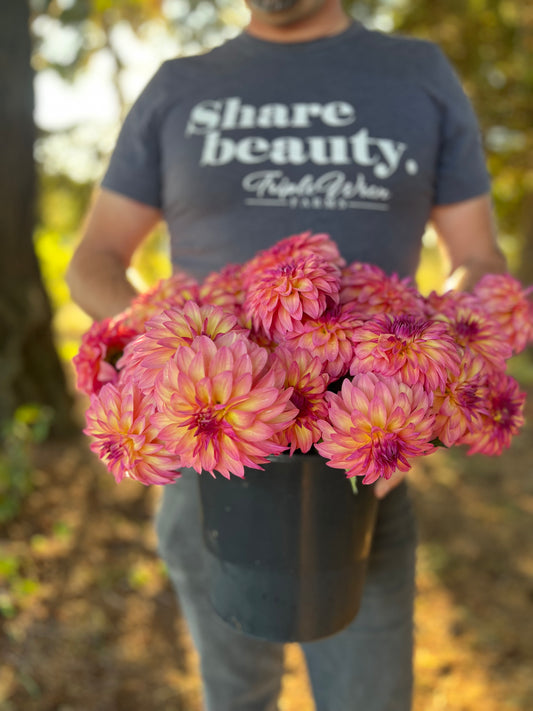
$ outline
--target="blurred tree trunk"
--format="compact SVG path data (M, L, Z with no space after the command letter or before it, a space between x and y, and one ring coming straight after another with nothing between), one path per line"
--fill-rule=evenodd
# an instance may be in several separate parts
M35 170L33 156L34 131L33 116L33 74L30 63L31 45L29 26L29 9L25 0L0 0L0 134L2 145L2 158L0 162L0 423L11 417L20 404L35 403L50 407L54 410L53 432L60 435L71 433L71 400L67 391L64 374L53 341L51 330L51 309L43 286L32 239L35 216Z

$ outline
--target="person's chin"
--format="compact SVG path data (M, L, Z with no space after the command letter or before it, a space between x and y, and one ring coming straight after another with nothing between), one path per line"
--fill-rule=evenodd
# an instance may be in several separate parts
M282 13L288 10L290 10L298 4L300 0L249 0L250 6L264 13L273 14Z

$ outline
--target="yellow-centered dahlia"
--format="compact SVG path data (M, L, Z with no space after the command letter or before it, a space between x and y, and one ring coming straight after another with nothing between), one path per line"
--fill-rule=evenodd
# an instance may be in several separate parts
M340 304L350 303L353 310L363 317L367 318L375 314L390 313L397 315L422 315L422 298L412 283L410 278L401 279L395 274L390 276L377 266L359 262L355 262L342 270L342 276L340 298Z
M279 241L268 249L261 251L244 265L242 274L244 283L247 287L263 275L266 270L294 260L311 256L316 256L340 268L345 265L345 261L341 256L335 242L326 233L313 234L310 230L302 233L293 235Z
M175 454L170 452L160 438L158 430L150 420L156 409L152 398L146 397L131 379L117 386L111 383L106 384L97 395L91 396L91 402L86 414L87 425L84 432L92 438L91 448L101 459L119 483L125 477L134 479L144 484L167 484L173 482L179 475L180 460Z
M373 372L388 375L397 375L406 383L410 385L420 382L430 391L445 388L449 373L457 373L460 359L460 354L446 323L410 316L395 316L388 313L373 317L354 332L354 356L350 370L352 375L361 372Z
M325 311L328 304L337 304L340 274L338 268L315 256L309 256L296 259L268 269L258 280L249 286L244 305L245 310L251 319L254 329L270 338L281 340L285 334L292 331L295 324L303 319L304 315L314 318L318 317Z
M354 354L354 339L357 328L363 323L352 311L349 305L344 305L330 308L317 318L306 317L302 322L295 323L292 331L285 334L285 343L290 348L303 348L321 360L323 369L333 380L348 373Z
M143 390L149 390L154 387L155 380L161 376L163 367L179 346L187 346L199 335L205 335L215 340L226 335L231 339L246 332L237 327L237 319L233 314L226 312L220 307L207 305L199 306L195 301L187 301L182 308L169 309L147 321L145 333L130 343L118 365L126 371L128 377L135 372L135 379Z
M284 374L278 367L267 367L268 352L243 337L234 341L229 345L220 345L206 336L198 336L187 346L181 346L165 365L163 376L155 384L155 400L159 412L151 419L160 431L160 437L179 457L183 466L191 467L198 471L218 472L227 477L231 474L243 477L245 467L261 468L271 454L278 454L285 448L273 440L275 434L287 427L297 415L297 410L290 402L292 388L283 388Z
M237 264L233 264L225 267L218 272L214 272L208 275L200 287L199 296L201 303L215 305L240 317L245 294L242 273L243 269L242 265Z
M510 446L513 436L517 435L524 422L524 409L526 394L520 390L519 385L512 377L504 373L493 372L486 377L484 387L484 402L485 410L476 426L471 428L457 443L470 445L468 454L479 453L490 456L497 456Z
M388 479L396 470L407 471L412 467L408 459L430 453L434 448L431 442L435 418L431 412L431 397L420 384L410 386L391 377L369 373L355 376L353 381L345 379L338 394L327 392L329 411L328 419L319 423L322 431L323 441L314 446L326 460L329 466L346 470L348 477L361 476L364 484L372 483L381 477Z
M533 305L531 298L533 287L524 289L518 280L507 274L488 274L481 279L473 290L474 295L480 300L492 318L497 322L500 329L504 333L515 353L521 352L533 338Z
M480 427L482 415L487 413L484 396L485 392L483 387L486 376L486 363L479 357L473 358L469 355L465 355L457 372L450 375L444 389L437 389L434 394L433 408L436 415L435 424L435 435L445 446L449 447L453 445L471 429Z
M173 275L160 281L152 287L135 298L127 312L126 323L135 327L142 332L144 325L148 319L166 309L181 307L189 300L199 300L199 289L198 284L194 278L184 272L176 271Z
M506 360L510 358L512 354L511 344L505 334L494 319L473 300L462 299L455 308L449 304L445 314L441 318L447 321L451 335L464 353L468 354L472 357L479 356L486 362L489 368L499 371L504 371L506 367Z
M321 359L313 356L309 351L299 348L292 350L280 346L274 353L271 362L278 364L285 376L284 387L293 389L290 401L297 410L297 415L291 423L277 435L277 439L282 445L290 447L290 455L298 449L305 453L309 451L314 443L320 439L321 431L317 421L327 416L327 407L324 396L330 378L323 371Z

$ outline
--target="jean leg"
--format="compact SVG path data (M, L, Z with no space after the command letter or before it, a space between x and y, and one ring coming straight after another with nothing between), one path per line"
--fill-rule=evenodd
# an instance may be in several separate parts
M206 570L201 525L197 472L185 471L176 484L165 486L162 502L156 517L156 526L159 553L168 566L169 575L178 595L180 606L199 655L206 711L276 711L283 670L283 645L259 640L239 633L220 620L210 605L207 594Z
M401 484L386 497L380 504L361 607L356 619L343 631L326 639L301 645L306 659L317 711L410 711L412 694L413 621L416 532L413 512L405 484Z

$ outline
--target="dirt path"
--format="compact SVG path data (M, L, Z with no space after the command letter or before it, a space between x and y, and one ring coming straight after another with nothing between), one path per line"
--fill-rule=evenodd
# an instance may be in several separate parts
M0 638L0 711L200 711L201 705L196 660L164 571L155 554L152 516L159 493L130 482L116 486L89 453L85 442L63 449L46 445L38 452L34 491L18 520L0 533L0 608L4 613ZM464 453L441 451L422 462L412 474L412 488L420 523L417 617L416 694L414 711L527 711L533 708L533 539L530 532L533 509L532 444L533 426L529 425L501 459L465 458ZM312 707L299 648L292 645L287 648L287 670L280 711L311 711ZM529 419L533 422L533 390L529 400Z

